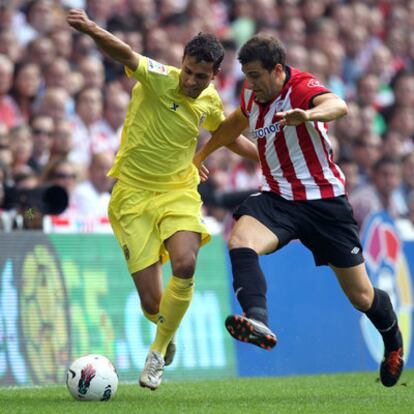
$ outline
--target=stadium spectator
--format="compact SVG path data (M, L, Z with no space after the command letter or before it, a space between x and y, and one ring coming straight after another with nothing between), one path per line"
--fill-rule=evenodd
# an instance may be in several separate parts
M4 55L0 55L0 122L4 123L9 128L15 127L21 122L22 118L19 110L17 105L13 99L8 94L12 86L12 82L13 76L14 65L8 57Z
M43 169L49 162L51 147L53 142L54 122L52 118L44 115L34 115L30 121L30 125L32 133L32 140L33 144L32 153L30 158L28 164L36 173L41 174Z
M106 135L102 124L103 114L103 95L101 90L95 87L84 87L75 98L76 106L76 114L71 120L73 131L73 150L70 155L70 158L80 164L86 166L90 163L92 155L97 152L104 151L110 147L110 143Z
M381 148L382 142L380 136L372 132L367 132L354 141L352 155L358 166L358 185L366 183L370 180L371 176L371 170L373 166L378 160L381 156Z
M66 89L62 88L54 87L50 87L52 88L47 88L42 96L40 96L35 106L35 114L47 116L51 117L54 121L61 119L68 118L70 111L70 97Z
M42 71L48 68L48 67L55 59L57 54L55 46L51 39L45 36L34 38L28 45L26 50L26 54L25 61L39 65Z
M33 113L35 102L39 95L42 79L40 68L35 63L20 63L15 66L13 86L10 94L17 104L18 106L24 122L29 122L30 117Z
M394 191L397 189L401 182L401 168L400 161L387 156L384 156L376 161L372 168L371 180L368 180L365 185L362 185L351 194L350 201L354 211L354 216L360 228L363 226L365 219L376 212L385 211L389 213L395 219L399 217L398 207L393 196Z
M104 109L104 117L101 121L101 130L105 138L104 148L101 150L109 149L115 152L117 151L120 144L122 130L129 102L129 95L121 89L115 93L107 93L105 98Z
M13 156L13 160L11 168L13 175L23 171L31 170L28 164L30 158L32 154L33 148L33 143L31 135L31 131L30 127L26 124L21 124L21 125L11 128L9 133L10 141L10 148Z
M58 158L51 161L44 170L42 181L46 184L50 184L62 186L67 192L69 200L68 201L68 208L59 216L69 219L73 219L78 218L80 212L75 203L73 196L74 191L76 187L78 177L76 171L75 167L69 160L62 158Z
M92 56L87 56L79 60L78 64L78 68L83 77L84 81L84 87L95 88L103 89L105 80L105 70L103 64L99 58Z
M69 159L69 156L73 148L73 133L70 121L66 119L60 119L55 121L54 125L53 140L51 148L50 158L51 160L62 159Z
M107 173L113 164L114 156L112 152L103 152L92 155L91 162L89 169L89 175L88 179L78 184L74 189L72 195L72 201L81 215L86 216L107 217L108 206L111 192L114 182L113 178L107 176Z
M414 195L414 150L404 156L402 159L402 178L400 186L396 190L393 194L393 199L396 203L399 217L408 217L410 214L410 198L413 193Z
M9 131L6 125L2 123L0 123L0 162L4 163L10 169L13 161L13 156L10 148Z

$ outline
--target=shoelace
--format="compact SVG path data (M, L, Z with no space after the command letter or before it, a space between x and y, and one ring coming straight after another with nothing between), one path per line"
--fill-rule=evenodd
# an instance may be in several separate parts
M401 355L401 348L400 348L395 351L390 352L387 357L387 365L391 374L396 375L400 367L402 358Z
M156 355L154 355L154 356L150 358L150 362L147 370L148 374L148 376L152 377L156 377L157 375L157 373L160 369L160 364Z

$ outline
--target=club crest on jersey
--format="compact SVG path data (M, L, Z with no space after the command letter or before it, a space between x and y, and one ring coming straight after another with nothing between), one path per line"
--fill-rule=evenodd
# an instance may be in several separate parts
M160 74L166 76L168 75L168 71L166 66L152 59L149 59L148 57L148 71L154 73Z
M319 80L315 79L310 79L307 84L307 86L311 88L316 87L323 87L323 85Z
M254 138L263 138L263 137L280 131L280 124L281 123L277 122L267 126L266 126L256 129L252 131Z

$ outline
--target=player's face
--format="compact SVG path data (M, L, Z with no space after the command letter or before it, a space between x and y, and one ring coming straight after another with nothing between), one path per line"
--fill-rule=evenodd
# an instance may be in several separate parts
M265 103L273 100L278 93L279 93L283 86L285 78L285 73L281 64L277 64L274 69L270 71L264 68L261 61L257 60L242 65L242 70L245 75L248 85L254 92L257 101L261 103Z
M214 63L213 62L197 61L197 59L191 56L184 56L180 76L180 90L186 95L192 98L197 98L205 88L207 88L215 74L213 67Z

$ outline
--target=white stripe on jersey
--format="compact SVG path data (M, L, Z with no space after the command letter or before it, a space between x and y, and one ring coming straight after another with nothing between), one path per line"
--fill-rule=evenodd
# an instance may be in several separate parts
M318 130L315 127L314 123L308 122L305 124L308 132L312 139L312 142L323 172L324 177L328 182L332 184L335 197L336 196L343 195L345 191L343 186L338 179L333 173L329 165L328 159L326 157L327 153L329 158L332 150L331 143L329 139L325 125L323 122L316 122ZM342 178L344 179L344 174L338 167L337 169ZM318 129L319 130L321 134L319 134Z

